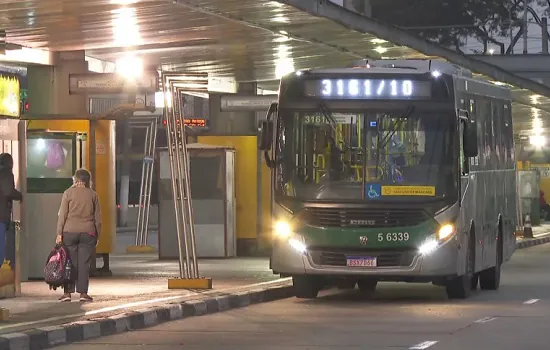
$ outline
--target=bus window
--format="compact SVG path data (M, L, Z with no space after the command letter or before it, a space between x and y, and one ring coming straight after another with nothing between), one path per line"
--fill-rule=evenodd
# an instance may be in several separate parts
M497 101L492 101L493 113L494 140L495 145L496 169L501 170L505 168L506 160L504 156L505 152L504 153L503 140L503 135L505 131L504 124L503 105Z
M334 182L344 182L361 186L363 151L361 147L363 116L356 113L331 113L329 120L321 113L293 113L282 120L287 124L279 129L279 148L284 150L284 155L277 180L277 190L282 191L287 195L308 196L309 190L315 190L321 185ZM284 188L293 187L294 194L289 194ZM362 191L356 191L360 198Z
M460 121L460 132L459 136L460 144L459 154L460 154L459 158L460 164L460 172L462 176L468 175L469 171L469 163L468 159L465 158L464 151L464 123Z

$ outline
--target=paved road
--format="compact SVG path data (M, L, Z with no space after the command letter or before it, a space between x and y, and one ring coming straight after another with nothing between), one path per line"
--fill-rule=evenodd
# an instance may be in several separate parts
M105 350L134 348L147 349L246 350L365 349L369 350L388 349L473 350L547 350L550 344L550 244L518 251L511 262L505 266L501 288L498 292L478 292L470 299L463 301L448 301L443 289L430 285L400 284L381 284L375 295L370 299L362 296L356 291L326 291L319 299L312 301L289 299L201 317L164 324L154 328L94 340L87 343L75 344L57 348L69 350Z

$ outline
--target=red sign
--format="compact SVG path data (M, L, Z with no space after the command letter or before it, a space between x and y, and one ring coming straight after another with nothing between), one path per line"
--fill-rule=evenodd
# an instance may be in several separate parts
M199 127L203 128L208 126L207 119L201 118L184 118L184 125L190 127ZM163 121L163 125L167 126L167 122L165 118ZM177 124L179 125L179 120L177 120Z
M207 125L206 119L202 118L185 118L184 121L185 126L194 127L206 127Z

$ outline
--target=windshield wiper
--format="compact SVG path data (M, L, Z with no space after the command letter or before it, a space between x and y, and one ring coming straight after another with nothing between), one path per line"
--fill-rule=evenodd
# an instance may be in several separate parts
M409 106L402 116L399 117L399 121L395 124L393 129L388 135L388 137L382 139L382 142L380 139L381 125L380 120L377 120L377 129L378 127L377 134L378 132L375 154L376 152L375 174L375 178L379 177L378 176L378 169L380 157L380 149L384 148L404 122L406 118L410 116L414 110L414 106Z

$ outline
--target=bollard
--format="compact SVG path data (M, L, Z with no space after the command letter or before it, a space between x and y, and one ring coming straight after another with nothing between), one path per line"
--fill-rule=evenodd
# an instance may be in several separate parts
M9 310L4 308L0 308L0 322L5 322L9 320Z
M532 229L530 216L528 213L525 218L524 223L523 237L526 238L534 238L533 235L533 231Z

